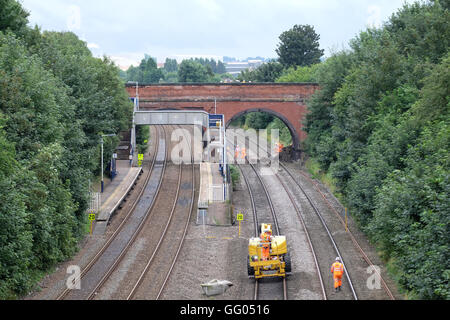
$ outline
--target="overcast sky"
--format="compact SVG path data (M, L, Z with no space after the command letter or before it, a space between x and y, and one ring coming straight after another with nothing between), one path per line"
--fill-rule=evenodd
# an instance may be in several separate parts
M224 56L243 58L259 56L275 59L280 34L298 24L311 24L321 37L320 43L326 54L347 47L348 41L368 26L379 26L384 22L405 3L412 3L412 0L170 0L21 0L22 4L31 14L29 18L31 26L38 25L44 30L59 31L72 31L87 43L95 56L107 55L122 67L127 67L131 64L136 64L143 58L145 53L157 58L159 62L164 62L166 57L181 59L185 56L208 56L220 59Z

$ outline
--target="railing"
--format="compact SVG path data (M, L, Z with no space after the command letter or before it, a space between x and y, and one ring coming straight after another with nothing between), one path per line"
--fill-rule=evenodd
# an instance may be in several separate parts
M98 213L100 212L101 202L101 193L95 192L90 192L90 197L88 213Z

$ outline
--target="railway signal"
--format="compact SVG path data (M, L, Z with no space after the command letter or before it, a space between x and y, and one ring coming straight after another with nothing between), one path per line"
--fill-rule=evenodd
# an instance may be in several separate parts
M237 216L237 221L239 221L239 238L241 234L241 223L244 219L244 214L240 213Z
M90 229L90 233L92 236L93 228L93 223L96 219L96 214L94 213L90 213L89 216L89 220L91 223Z

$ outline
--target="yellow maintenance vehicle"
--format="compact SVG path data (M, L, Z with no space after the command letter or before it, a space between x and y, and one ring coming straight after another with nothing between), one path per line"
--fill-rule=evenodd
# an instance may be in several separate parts
M249 242L248 273L249 277L257 279L265 277L284 277L291 273L291 261L289 253L287 251L287 242L285 236L272 236L272 224L262 224L259 229L260 231L260 237L250 238Z

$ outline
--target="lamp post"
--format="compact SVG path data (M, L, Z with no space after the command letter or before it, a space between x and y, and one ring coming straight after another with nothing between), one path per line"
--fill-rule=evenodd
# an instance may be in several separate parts
M134 154L136 150L136 132L135 115L138 110L139 112L139 83L134 81L128 81L128 84L136 84L136 95L134 109L133 115L132 134L132 142L131 140L132 146L132 159L134 156Z
M101 193L105 192L104 191L104 166L103 162L104 158L103 153L104 155L104 141L103 137L112 137L117 135L115 134L110 134L106 135L101 135L101 177L102 175L101 182Z

